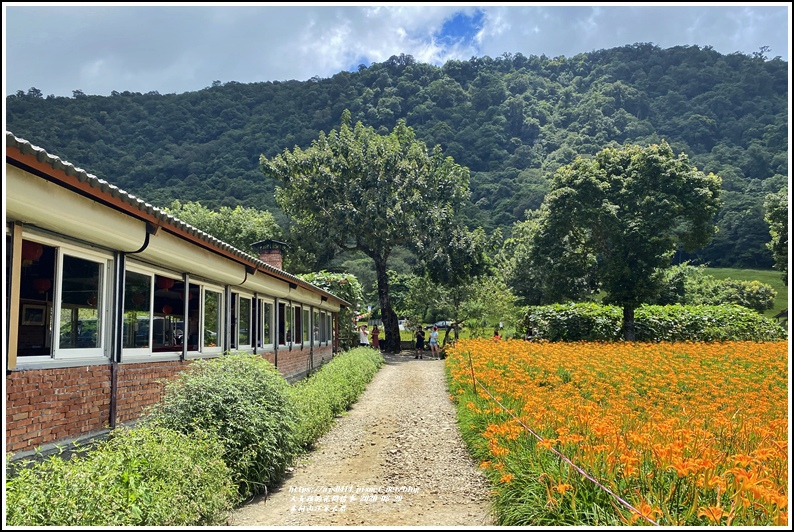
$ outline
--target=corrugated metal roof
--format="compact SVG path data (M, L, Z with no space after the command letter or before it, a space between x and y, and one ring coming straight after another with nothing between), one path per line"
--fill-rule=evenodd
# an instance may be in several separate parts
M206 242L212 246L252 263L259 269L267 273L271 273L278 278L291 281L313 291L331 297L345 306L352 307L351 303L293 275L264 262L259 259L232 246L193 226L184 222L156 207L117 187L54 155L24 139L17 137L12 132L6 131L6 146L18 149L22 154L34 156L37 160L78 179L80 181L128 204L142 212L154 217L166 224Z

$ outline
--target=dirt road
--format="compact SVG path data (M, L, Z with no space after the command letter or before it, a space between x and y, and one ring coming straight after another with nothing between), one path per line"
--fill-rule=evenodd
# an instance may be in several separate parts
M302 459L279 487L235 511L229 518L229 526L470 526L485 527L493 525L489 508L487 482L468 454L457 429L454 409L446 389L443 360L415 360L412 351L397 355L385 355L386 362L357 402L317 444L316 449Z

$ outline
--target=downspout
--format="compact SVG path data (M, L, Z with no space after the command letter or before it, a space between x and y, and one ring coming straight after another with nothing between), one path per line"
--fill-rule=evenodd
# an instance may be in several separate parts
M189 321L188 312L190 304L189 289L190 277L188 273L183 274L184 291L183 295L184 309L182 340L182 350L180 354L180 362L184 362L186 359L189 333L188 332ZM200 304L197 300L196 305Z
M114 259L115 270L114 273L114 299L115 303L112 307L112 315L111 319L113 326L111 337L111 383L109 413L110 421L109 425L111 430L116 428L117 411L118 378L119 366L123 345L123 312L126 256L124 252L116 252Z
M274 344L274 364L277 369L278 367L278 363L279 329L279 298L275 297L274 300L274 338L273 336Z
M333 342L333 346L332 349L334 354L339 354L339 313L332 313Z
M258 345L260 342L260 332L259 328L260 324L260 304L258 292L255 292L252 300L252 314L251 335L252 333L251 342L253 354L258 354Z
M231 304L232 294L230 285L226 285L224 291L225 302L224 307L225 318L224 322L225 328L223 339L224 344L222 350L225 353L229 352L231 348Z
M159 228L146 221L145 240L138 250L130 252L115 252L115 279L114 294L116 299L113 308L113 315L111 320L113 324L112 344L110 356L111 360L111 383L109 413L109 423L110 429L115 429L117 424L118 382L119 365L121 360L123 341L123 311L126 255L131 254L137 254L143 252L148 246L150 242L150 234L155 234Z
M309 341L310 351L309 355L310 361L310 371L314 371L314 362L313 358L314 354L314 345L315 341L314 336L314 325L315 327L314 319L315 311L313 306L309 306L309 322L307 326L309 330Z

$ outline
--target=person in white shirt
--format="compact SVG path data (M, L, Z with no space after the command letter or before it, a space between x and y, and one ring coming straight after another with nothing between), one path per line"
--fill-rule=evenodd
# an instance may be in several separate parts
M438 358L439 354L439 334L437 326L433 326L433 330L430 334L430 339L429 343L432 355Z
M367 325L366 324L359 327L360 342L360 346L368 346L370 345L368 337L369 333L367 329Z

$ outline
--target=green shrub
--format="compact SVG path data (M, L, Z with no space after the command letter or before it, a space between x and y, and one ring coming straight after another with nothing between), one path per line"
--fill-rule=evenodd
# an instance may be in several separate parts
M741 280L726 279L722 281L722 289L726 295L726 301L739 305L761 312L773 308L774 302L777 296L777 292L769 285L756 280L751 281Z
M708 273L708 269L703 266L693 266L686 263L668 268L665 272L666 285L659 297L657 303L661 305L679 304L686 305L704 305L711 306L737 304L761 312L773 308L777 292L771 285L755 280L736 280L729 278L719 279Z
M576 304L558 304L528 308L524 314L521 326L524 333L531 327L534 338L552 341L577 341L581 340L602 341L614 340L620 338L622 326L622 312L618 307L589 303L580 303Z
M667 305L663 306L642 305L635 312L635 335L637 341L719 341L736 340L771 341L787 338L787 331L773 320L765 317L746 307L735 305L699 306ZM519 329L525 332L531 327L534 339L553 341L618 341L622 339L622 311L621 307L589 303L570 303L525 308Z
M272 364L259 356L250 354L230 354L219 358L196 361L166 386L162 400L151 408L146 423L167 427L189 434L202 429L215 434L225 447L225 460L232 472L232 478L238 484L241 496L246 497L264 492L266 488L279 481L300 450L294 437L296 412L287 397L289 385Z
M767 341L781 340L787 338L787 331L771 319L765 317L746 307L738 305L692 306L672 305L668 306L641 306L635 313L635 332L637 341L730 341L734 340Z
M359 347L336 356L309 377L294 384L289 393L298 413L297 417L296 436L299 443L303 448L308 448L333 425L334 418L344 412L356 401L383 363L383 357L379 352L371 348Z
M225 518L238 495L230 473L222 458L223 447L217 439L206 434L196 433L190 437L165 428L138 427L134 429L121 428L112 432L109 439L82 455L75 454L67 461L55 455L41 462L16 462L11 464L6 487L6 525L17 526L183 526L220 524Z

